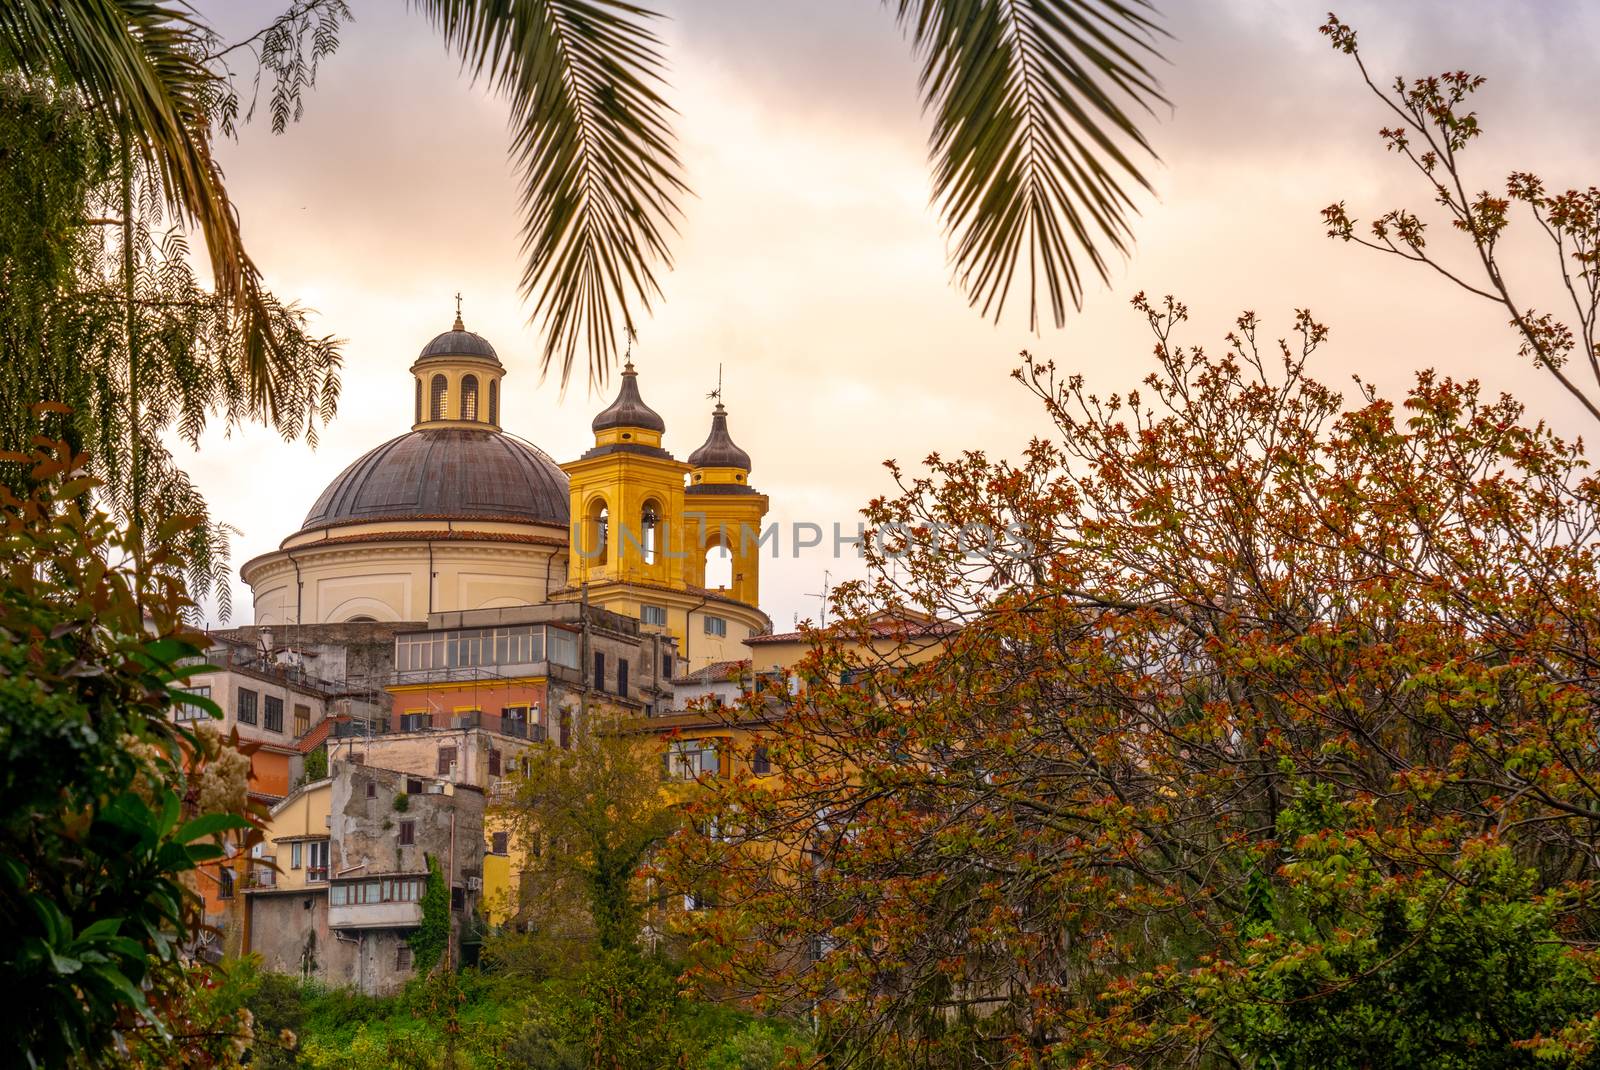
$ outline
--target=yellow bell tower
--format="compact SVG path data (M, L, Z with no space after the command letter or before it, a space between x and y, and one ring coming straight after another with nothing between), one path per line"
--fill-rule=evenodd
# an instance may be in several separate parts
M683 527L684 476L690 468L661 447L665 421L641 399L634 366L629 360L622 373L622 385L616 400L593 419L595 445L578 459L561 466L569 475L572 530L570 543L569 584L576 585L610 582L641 583L682 590L686 581Z
M735 444L729 435L726 410L719 398L713 412L711 429L706 441L689 456L690 480L685 492L685 537L688 543L688 582L697 587L708 587L706 568L708 552L720 545L731 555L731 581L725 590L733 599L751 605L758 605L761 522L768 508L768 498L749 485L750 455Z
M555 597L565 600L587 597L591 604L639 618L643 628L675 636L680 657L693 670L714 662L749 658L744 639L771 631L771 621L757 605L759 531L740 541L746 527L754 529L766 510L767 499L747 486L750 459L727 435L725 410L718 404L711 437L685 464L663 448L665 421L642 400L632 360L625 364L618 396L592 423L596 444L576 460L560 465L569 477L571 524L567 587ZM719 545L733 553L733 582L706 587L706 554Z

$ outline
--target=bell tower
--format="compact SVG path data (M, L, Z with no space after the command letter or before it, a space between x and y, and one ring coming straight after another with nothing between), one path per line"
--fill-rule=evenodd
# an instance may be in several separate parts
M731 578L724 592L736 601L756 607L759 600L760 525L768 507L768 498L749 485L750 455L734 443L728 429L727 411L719 397L713 412L709 438L689 456L690 481L685 491L685 538L688 543L688 583L698 587L710 588L706 575L708 555L720 546L731 556Z
M569 585L620 583L683 590L685 585L684 478L690 467L676 459L661 446L666 423L643 401L638 388L638 375L630 359L623 369L621 387L615 401L592 420L596 444L577 459L561 466L569 476L571 520Z

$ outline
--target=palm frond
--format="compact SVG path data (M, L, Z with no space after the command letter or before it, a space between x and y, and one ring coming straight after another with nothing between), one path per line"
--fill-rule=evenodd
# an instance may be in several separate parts
M1136 210L1125 183L1150 188L1127 148L1154 155L1124 103L1149 111L1152 103L1165 101L1147 63L1160 58L1154 44L1162 33L1147 0L898 0L898 18L918 49L924 106L934 116L929 148L934 167L934 194L951 238L954 269L972 304L999 319L1018 266L1026 262L1031 328L1038 329L1041 285L1057 327L1064 323L1067 304L1082 306L1085 261L1103 279L1107 277L1106 248L1125 254L1131 240L1130 216Z
M603 381L615 357L620 331L634 327L634 302L645 310L659 291L654 265L672 263L666 240L678 213L676 197L684 191L669 121L670 108L660 94L664 66L648 9L618 0L413 0L460 55L464 65L510 101L514 134L512 152L522 177L523 245L527 261L521 284L546 332L544 369L559 361L563 387L569 379L580 347L587 352L590 382Z
M216 76L204 64L204 29L184 7L166 5L156 0L8 0L0 6L0 62L33 77L53 78L83 94L90 105L132 141L133 153L176 217L199 228L205 239L217 294L240 318L242 374L248 384L251 412L277 418L277 374L284 358L257 269L245 250L237 218L212 151L206 104Z

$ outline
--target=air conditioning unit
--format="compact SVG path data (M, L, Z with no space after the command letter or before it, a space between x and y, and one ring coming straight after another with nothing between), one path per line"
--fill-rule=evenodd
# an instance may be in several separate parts
M467 890L473 892L480 892L482 888L482 878L475 876L468 876L465 880L465 885Z
M427 783L426 794L432 794L439 795L444 793L444 783L437 781ZM451 775L454 776L454 765L452 765L451 771Z

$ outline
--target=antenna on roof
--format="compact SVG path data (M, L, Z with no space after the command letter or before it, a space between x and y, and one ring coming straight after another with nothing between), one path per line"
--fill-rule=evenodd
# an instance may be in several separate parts
M810 593L806 596L819 598L821 605L819 627L826 627L826 620L831 574L830 570L824 570L823 583L823 589L821 593Z

